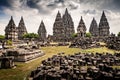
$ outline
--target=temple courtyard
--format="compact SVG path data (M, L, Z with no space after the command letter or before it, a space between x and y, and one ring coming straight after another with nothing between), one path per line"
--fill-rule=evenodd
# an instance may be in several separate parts
M51 58L52 56L62 52L62 53L66 53L62 55L67 55L71 54L69 55L80 52L85 53L94 53L98 52L101 53L105 52L103 53L107 52L113 54L116 52L120 52L120 51L117 51L109 49L105 47L96 48L86 49L74 48L70 48L67 46L48 46L46 47L41 47L41 51L42 49L45 53L45 55L41 57L39 57L33 60L26 62L27 63L21 62L15 62L16 68L10 69L5 70L7 69L1 69L0 72L0 80L27 80L32 70L34 70L39 66L40 66L41 61L42 61L48 58ZM120 68L120 66L113 66L113 68L118 67L116 68Z

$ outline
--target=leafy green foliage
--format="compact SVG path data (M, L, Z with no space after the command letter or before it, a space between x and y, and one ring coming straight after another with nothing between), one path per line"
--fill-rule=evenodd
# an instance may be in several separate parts
M86 32L86 37L92 37L92 34L88 32L87 34Z
M7 40L6 43L8 45L12 45L12 41L11 40Z
M0 35L0 40L4 40L5 38L5 36L4 35Z
M39 37L38 34L34 33L26 33L28 34L24 34L23 37L24 38L32 39L33 38L38 38Z
M75 34L72 34L72 38L73 38L77 37L77 33L73 33Z
M120 31L118 34L119 38L120 36Z

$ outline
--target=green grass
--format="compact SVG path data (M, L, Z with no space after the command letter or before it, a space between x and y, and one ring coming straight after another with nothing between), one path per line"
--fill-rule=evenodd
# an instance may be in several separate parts
M95 48L83 50L84 49L74 48L69 48L66 46L63 46L59 47L44 47L40 48L47 54L34 60L29 62L30 63L23 63L17 62L14 64L18 66L14 69L0 69L0 80L26 80L26 78L32 70L36 69L36 67L38 67L40 65L41 61L48 58L49 57L51 57L56 54L61 52L61 51L65 53L65 55L72 54L78 52L84 52L82 53L89 52L95 52L93 53L97 52L101 52L99 53L106 52L114 53L116 51L108 49L104 47L100 48Z
M85 53L88 52L86 53L90 52L95 53L97 52L102 53L106 53L107 52L112 54L116 52L120 52L120 51L112 50L105 47L99 47L101 48L97 48L85 49L86 50L81 49L81 52Z

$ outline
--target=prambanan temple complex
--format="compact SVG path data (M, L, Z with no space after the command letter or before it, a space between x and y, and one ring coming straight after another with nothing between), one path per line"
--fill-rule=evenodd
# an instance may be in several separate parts
M81 15L81 18L77 27L77 33L75 33L74 24L74 23L70 14L67 8L66 8L65 12L62 17L61 12L60 14L59 10L56 16L55 21L53 25L53 35L48 35L48 38L47 35L47 31L44 23L43 20L41 22L37 32L39 36L40 37L36 39L39 41L46 42L70 42L72 43L70 47L80 47L81 45L81 48L85 48L92 47L91 45L93 45L92 42L99 42L104 41L105 43L107 42L109 48L119 50L120 48L116 49L116 45L113 44L116 44L111 42L114 40L116 40L117 46L120 44L119 42L120 38L115 36L115 34L110 34L109 28L110 29L109 23L106 16L104 11L103 10L102 15L99 23L98 25L94 17L93 16L93 20L92 20L90 25L89 32L92 36L91 37L87 37L86 34L87 29L84 21L84 19ZM24 21L23 17L22 16L18 26L17 28L14 22L12 15L11 18L8 24L5 29L5 35L6 39L9 39L13 41L20 40L24 40L23 35L27 33L27 31ZM94 44L97 45L99 44Z
M70 14L68 11L68 10L66 7L65 14L64 13L62 17L61 14L58 10L57 17L56 15L55 21L53 25L53 33L52 37L51 37L53 41L61 42L62 41L71 41L72 39L72 35L75 34L74 23ZM110 33L109 28L110 30L109 24L104 11L103 11L100 21L99 26L97 23L94 17L90 25L89 31L92 35L94 37L98 37L98 36L102 38L102 37L104 38L110 36ZM11 18L7 26L6 25L5 33L6 39L16 40L18 39L22 39L22 35L26 33L27 33L27 30L22 16L21 19L17 28L14 22L13 17L11 17ZM86 31L87 29L85 24L84 21L83 17L81 17L80 21L77 28L77 37L80 38L84 38L86 33ZM42 20L38 30L38 33L40 37L39 39L43 40L47 40L47 36L46 36L47 34L45 26L43 21Z
M89 32L91 36L87 37L87 28L85 24L83 16L81 16L80 20L77 27L77 33L75 33L74 24L74 23L70 14L67 8L66 8L65 12L62 17L60 12L57 13L54 24L53 25L53 35L48 35L48 38L47 35L47 31L44 23L43 20L41 22L37 32L38 34L38 38L34 39L24 39L23 35L28 33L23 17L21 17L20 21L17 27L15 23L12 16L8 24L5 29L5 40L10 40L15 43L14 44L12 48L5 48L4 45L5 45L3 41L3 50L2 54L0 58L1 62L1 68L11 68L15 66L14 61L26 62L37 58L46 55L42 50L40 50L41 47L52 46L66 46L69 48L76 48L85 49L92 48L107 47L110 49L115 49L114 54L112 54L108 52L99 53L94 51L89 53L84 52L84 53L81 52L75 53L71 55L64 55L64 52L61 52L56 55L53 55L52 57L42 61L41 62L39 66L29 74L29 80L120 80L120 69L116 68L117 67L115 66L120 66L120 37L110 33L109 29L110 29L109 23L106 16L104 11L103 10L102 15L99 23L98 25L94 17L93 18L90 25ZM105 43L102 46L101 43Z

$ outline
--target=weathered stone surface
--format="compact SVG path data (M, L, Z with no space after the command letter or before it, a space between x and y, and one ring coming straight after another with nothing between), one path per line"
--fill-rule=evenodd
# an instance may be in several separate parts
M68 12L67 7L65 13L65 15L64 13L62 20L63 18L63 22L65 30L65 35L64 33L65 36L65 38L68 42L70 40L72 36L75 32L74 27L74 23L71 16Z
M52 40L61 42L64 41L70 41L72 37L72 36L75 32L74 28L74 24L71 16L68 12L67 7L65 13L61 19L61 15L59 11L58 12L56 17L55 22L53 26L53 35L54 39Z
M39 80L37 79L44 80L117 80L115 79L119 80L120 78L120 71L119 69L115 69L110 66L115 65L120 65L120 60L119 62L120 58L119 59L120 55L119 53L115 53L113 56L113 54L105 53L95 53L97 54L89 53L75 53L74 55L62 56L61 54L52 56L52 57L47 59L43 61L42 60L42 65L37 68L36 70L32 71L30 76L32 79L33 80ZM91 65L87 64L90 63L91 63ZM112 61L113 59L113 63L111 63ZM84 67L87 66L89 67ZM117 57L117 61L116 59ZM96 60L96 64L95 62Z
M84 49L91 48L100 47L100 45L101 44L97 43L97 40L93 38L82 38L78 39L78 38L74 40L69 47L72 48L80 48Z
M38 50L40 49L36 47L38 46L34 46L34 45L30 47L26 47L22 46L18 48L12 49L6 49L6 50L3 54L2 56L9 56L7 57L12 56L14 57L14 61L18 61L23 62L29 61L42 56L46 54L41 50Z
M53 26L53 31L54 41L63 41L65 37L65 29L62 18L61 19L61 15L59 11L58 12Z
M23 39L23 35L27 33L27 31L24 21L23 17L22 16L18 26L18 37L19 39Z
M41 41L46 41L47 32L43 21L42 20L38 30L39 39L43 40Z
M10 68L14 67L14 60L13 62L14 58L12 57L1 57L1 68L4 69Z
M13 19L12 15L11 18L8 24L5 29L5 35L6 39L9 39L13 41L13 40L17 40L18 38L18 31Z
M119 37L111 36L113 37L109 37L106 42L107 43L107 47L111 49L118 50L120 51L120 37Z
M100 20L99 27L99 36L101 37L105 37L110 35L110 33L109 28L110 30L109 24L105 15L104 10L103 12Z
M92 36L96 37L99 36L99 32L97 23L94 17L93 19L90 26L89 31L92 35Z
M17 28L14 22L12 15L11 18L8 24L5 29L5 35L6 39L9 39L13 41L20 39L24 39L22 38L23 34L26 34L27 32L26 25L25 27L24 21L22 16L18 26Z
M84 22L81 16L81 19L77 28L77 33L79 38L84 37L85 37L86 31L86 27Z

